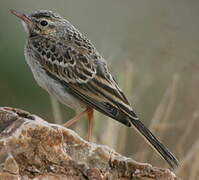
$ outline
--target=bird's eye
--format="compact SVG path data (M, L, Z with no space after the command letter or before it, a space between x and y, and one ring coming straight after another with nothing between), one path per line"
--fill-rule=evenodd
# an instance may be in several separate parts
M39 23L43 26L47 26L48 24L49 23L45 20L43 20Z

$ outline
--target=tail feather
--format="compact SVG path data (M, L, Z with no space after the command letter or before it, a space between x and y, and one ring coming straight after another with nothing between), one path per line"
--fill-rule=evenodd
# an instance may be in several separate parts
M95 99L95 96L87 96L89 91L90 93L91 85L88 89L87 87L89 85L81 84L67 83L63 80L58 79L56 76L51 73L47 71L46 70L47 75L59 82L60 82L63 87L74 96L81 100L91 107L114 119L127 126L130 127L133 125L138 132L144 136L144 137L149 143L168 163L174 169L177 165L178 167L178 162L174 155L147 129L142 122L138 120L138 118L131 108L124 105L126 100L124 100L124 103L119 103L121 102L116 101L107 95L101 93L103 93L103 92L97 92L99 91L97 88L91 87L98 93L100 93L107 99L107 102L101 101L97 99ZM87 93L81 93L83 92L79 90L80 86L82 89L80 90L86 89L85 92L87 92ZM127 106L129 106L128 103Z
M151 131L147 129L141 121L132 119L130 120L132 124L139 133L144 136L144 137L149 143L161 156L173 169L178 166L178 161L175 157L161 142L154 136Z

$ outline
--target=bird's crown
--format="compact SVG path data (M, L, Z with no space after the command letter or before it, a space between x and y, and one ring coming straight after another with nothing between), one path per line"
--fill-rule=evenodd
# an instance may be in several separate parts
M54 12L47 10L38 10L40 11L35 11L35 12L30 14L29 16L35 18L39 19L42 18L53 18L62 19L62 17L58 14Z

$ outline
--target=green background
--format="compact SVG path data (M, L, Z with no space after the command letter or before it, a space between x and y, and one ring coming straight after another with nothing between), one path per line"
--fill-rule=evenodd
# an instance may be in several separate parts
M24 109L52 122L54 121L50 99L47 93L38 86L34 80L29 68L25 62L24 57L24 46L27 36L22 27L20 21L9 12L9 9L14 9L28 13L41 9L52 10L62 15L74 25L85 35L91 40L101 54L108 62L109 68L115 77L139 116L146 125L151 127L155 132L169 147L177 156L181 160L186 157L197 140L198 136L199 120L198 116L199 110L199 20L199 1L193 0L169 0L165 1L151 0L91 0L61 0L57 1L47 0L34 1L26 0L1 0L0 5L0 106L10 106ZM139 155L139 150L140 146L150 149L147 145L142 144L143 140L130 130L106 117L96 113L94 136L94 141L100 143L106 144L114 148L121 153L133 157L138 160L153 162L159 165L165 166L165 163L154 158L156 155L146 157ZM61 115L64 121L68 120L76 113L68 107L61 106ZM85 137L84 131L85 127L84 121L75 127L76 131ZM182 137L186 134L186 129L190 126L191 130L186 136L179 151L178 143ZM160 119L154 128L152 123L158 118ZM190 172L184 173L181 175L187 178ZM123 134L122 138L116 135Z

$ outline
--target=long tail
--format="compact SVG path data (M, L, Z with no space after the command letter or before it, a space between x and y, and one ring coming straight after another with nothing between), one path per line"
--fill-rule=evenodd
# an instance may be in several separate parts
M133 126L138 132L142 134L145 138L154 148L168 163L174 169L177 165L178 167L178 162L174 155L161 143L159 141L144 125L141 121L138 120L138 118L129 105L128 102L125 97L121 91L119 91L119 87L118 86L118 91L114 91L114 93L124 99L123 101L119 101L117 97L117 102L109 93L105 95L105 92L100 91L104 85L98 89L90 83L89 86L87 82L87 84L80 84L82 85L75 83L67 83L63 80L58 79L56 76L51 73L47 72L48 75L52 78L61 83L62 86L66 88L66 90L76 97L84 102L91 107L116 120L129 127ZM95 91L108 101L106 102L102 101L97 98L96 99L96 95L92 95L93 91L95 92ZM113 90L112 88L110 92L111 94ZM90 93L88 97L88 92ZM80 88L81 90L78 89Z
M144 137L149 143L161 156L173 169L178 166L178 161L174 155L157 139L152 133L149 129L147 129L141 121L137 120L131 118L130 120L132 124L139 133L144 136Z

